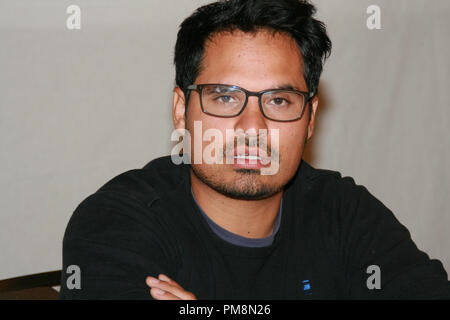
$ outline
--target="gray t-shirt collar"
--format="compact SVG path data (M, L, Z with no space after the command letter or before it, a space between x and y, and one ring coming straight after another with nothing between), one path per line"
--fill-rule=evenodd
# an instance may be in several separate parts
M226 230L218 225L206 215L196 200L191 187L191 193L194 200L203 216L206 220L209 225L216 235L222 239L234 245L248 247L263 247L270 246L273 242L275 236L278 231L280 225L282 210L282 201L281 199L280 208L277 217L275 221L274 228L272 234L264 238L247 238L233 233Z

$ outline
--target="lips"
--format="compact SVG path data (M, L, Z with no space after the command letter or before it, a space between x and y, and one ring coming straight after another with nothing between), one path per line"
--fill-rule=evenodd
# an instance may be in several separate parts
M244 164L253 163L261 165L268 164L270 161L270 157L268 157L266 152L265 151L258 148L259 149L252 149L246 148L243 150L235 150L233 158L235 161L235 163Z
M260 160L261 162L261 157L259 156L257 156L246 154L242 155L236 155L235 154L234 159L238 159L255 160Z

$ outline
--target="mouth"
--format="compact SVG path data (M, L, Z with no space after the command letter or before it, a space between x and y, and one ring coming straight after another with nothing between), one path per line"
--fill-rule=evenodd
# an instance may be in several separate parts
M261 161L261 157L259 156L252 155L246 154L243 154L239 155L235 155L234 158L235 159L253 160L255 161L257 160Z
M239 152L236 150L233 156L233 163L234 167L240 168L255 169L260 169L264 167L268 166L271 160L267 153L259 148L250 150L246 147L245 150L239 150Z

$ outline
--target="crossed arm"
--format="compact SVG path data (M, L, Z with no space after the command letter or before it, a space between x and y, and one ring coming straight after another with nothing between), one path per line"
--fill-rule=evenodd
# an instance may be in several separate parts
M79 206L68 225L63 242L63 269L67 270L69 265L78 265L82 270L81 290L73 290L64 285L61 286L60 299L147 299L151 297L157 300L197 300L196 295L185 290L176 282L165 274L176 274L176 263L167 258L177 256L175 247L161 230L165 230L157 216L137 206L135 201L126 202L126 197L117 203L115 194L100 193L96 198L108 198L100 202L93 199ZM361 266L376 264L383 270L382 289L375 297L382 298L450 298L450 287L445 270L439 261L431 261L427 255L419 251L411 239L408 230L400 225L389 210L383 206L366 191L362 192L357 201L346 201L352 205L344 205L341 216L354 222L343 225L341 234L345 235L344 252L349 259L347 274L351 276L345 293L351 298L376 298L368 294L366 283L367 275ZM63 271L62 285L67 283L69 275ZM347 214L354 211L360 214ZM151 274L159 277L147 276Z

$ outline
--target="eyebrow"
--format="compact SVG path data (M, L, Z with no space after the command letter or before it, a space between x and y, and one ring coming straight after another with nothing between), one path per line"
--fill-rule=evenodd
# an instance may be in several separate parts
M275 89L292 90L296 90L301 91L300 89L296 88L290 84L289 83L285 83L275 87Z

